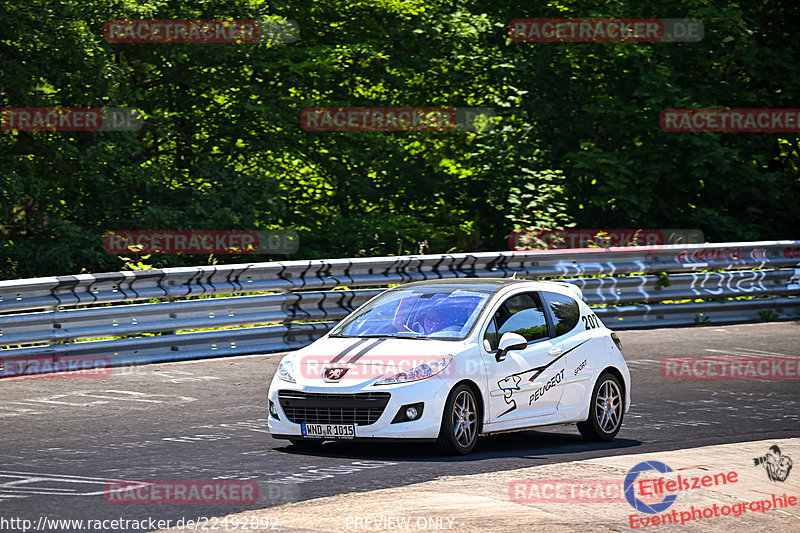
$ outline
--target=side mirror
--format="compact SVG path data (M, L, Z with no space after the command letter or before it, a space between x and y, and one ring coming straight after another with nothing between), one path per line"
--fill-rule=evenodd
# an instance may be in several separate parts
M522 336L516 333L511 332L507 332L502 335L499 343L499 347L495 357L497 362L499 362L505 359L507 352L514 350L524 349L527 345L527 340Z

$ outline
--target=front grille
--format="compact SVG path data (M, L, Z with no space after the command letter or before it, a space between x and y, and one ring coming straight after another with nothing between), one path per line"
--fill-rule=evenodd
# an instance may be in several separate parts
M376 422L383 412L390 398L390 392L381 392L346 394L309 393L297 391L279 391L278 395L280 404L288 419L295 424L306 423L343 424L369 425Z

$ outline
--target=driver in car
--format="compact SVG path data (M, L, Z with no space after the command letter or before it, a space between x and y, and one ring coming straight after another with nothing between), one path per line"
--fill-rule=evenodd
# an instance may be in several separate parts
M429 335L447 329L455 333L459 330L461 325L458 316L460 310L452 307L433 307L426 312L423 321L425 333Z

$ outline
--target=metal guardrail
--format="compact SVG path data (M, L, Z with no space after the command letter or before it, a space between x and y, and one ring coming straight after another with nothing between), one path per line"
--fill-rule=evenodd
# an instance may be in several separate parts
M358 287L378 287L418 280L469 277L564 278L582 288L586 300L611 328L668 326L710 321L736 322L761 318L792 318L800 315L800 241L757 242L600 249L481 253L279 262L77 275L0 282L0 344L2 357L60 358L67 357L106 357L115 365L290 350L304 346L324 334L337 321L384 289L354 289ZM718 301L743 296L760 297L755 299ZM699 299L712 301L673 303L669 301ZM265 295L234 295L255 292L273 292ZM108 339L76 342L82 339Z
M354 287L377 286L435 278L470 277L534 277L613 275L630 273L685 272L700 270L794 267L800 260L800 241L761 242L627 248L475 253L257 263L230 265L172 268L147 271L86 274L7 281L0 281L0 313L36 309L51 310L71 306L163 299L177 299L199 296L236 294L268 291L289 292L298 290L327 289L342 286Z

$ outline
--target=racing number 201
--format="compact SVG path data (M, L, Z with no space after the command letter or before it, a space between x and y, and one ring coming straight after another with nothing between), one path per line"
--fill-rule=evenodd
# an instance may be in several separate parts
M593 314L589 315L585 315L581 317L583 319L585 328L587 330L600 327L600 323L598 318Z

